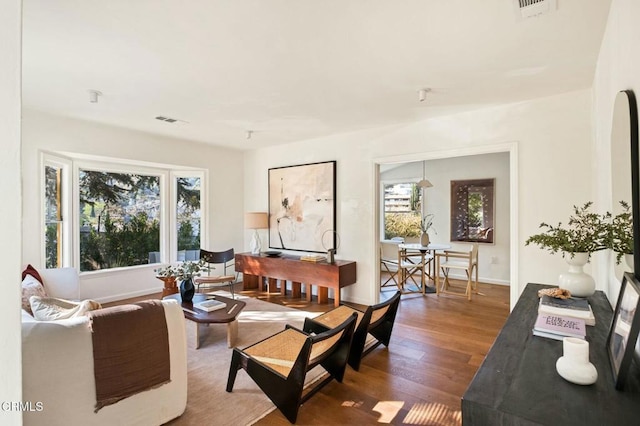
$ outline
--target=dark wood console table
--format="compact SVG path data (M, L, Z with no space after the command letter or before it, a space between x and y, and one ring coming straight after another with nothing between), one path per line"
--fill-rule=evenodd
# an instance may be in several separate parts
M283 255L276 257L269 257L265 255L256 255L249 253L240 253L235 255L235 271L243 273L243 290L258 288L264 276L269 280L269 291L275 290L276 280L281 280L281 293L284 294L287 280L292 282L292 289L293 297L301 297L301 282L306 285L306 300L311 301L311 285L318 285L318 303L328 303L328 288L334 289L334 306L338 306L340 302L340 289L356 282L356 261L336 260L334 264L330 264L324 261L318 262L301 261L298 256Z
M596 318L596 326L587 328L587 339L590 344L590 361L595 365L598 372L597 382L589 386L576 385L566 381L556 373L555 363L563 353L562 342L532 335L532 329L537 316L537 290L550 286L528 284L462 399L462 425L640 425L640 370L633 364L624 391L615 390L606 345L612 314L612 310L605 294L598 290L589 300Z

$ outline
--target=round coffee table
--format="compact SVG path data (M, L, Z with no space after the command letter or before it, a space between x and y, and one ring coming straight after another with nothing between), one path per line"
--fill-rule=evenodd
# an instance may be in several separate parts
M227 324L227 341L229 349L234 347L237 339L238 322L237 317L238 315L246 305L244 301L232 299L216 295L215 296L196 292L191 303L183 302L179 293L163 297L164 300L177 300L181 305L185 318L195 323L196 327L196 340L195 347L197 350L200 346L200 340L199 329L200 324ZM195 308L193 304L209 299L213 299L225 303L227 307L209 312Z

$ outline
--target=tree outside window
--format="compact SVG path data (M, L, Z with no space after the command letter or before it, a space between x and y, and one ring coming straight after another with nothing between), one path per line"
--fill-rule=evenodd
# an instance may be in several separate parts
M160 178L156 176L130 173L118 173L90 170L79 170L80 230L80 271L88 271L147 264L152 252L160 252Z
M389 239L396 237L420 237L421 207L421 191L414 182L405 183L384 184L384 238Z
M45 262L46 268L57 268L63 266L63 230L62 181L63 167L54 165L45 165Z
M176 211L177 229L177 248L178 252L177 257L180 260L194 260L199 258L199 250L201 246L201 177L176 177L177 199Z

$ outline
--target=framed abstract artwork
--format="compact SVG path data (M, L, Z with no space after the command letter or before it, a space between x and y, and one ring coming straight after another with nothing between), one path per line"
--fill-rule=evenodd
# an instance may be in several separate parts
M269 248L313 252L325 252L336 247L336 161L323 162L274 168L268 169L269 195Z
M610 331L607 342L607 348L611 366L615 382L616 389L623 389L626 377L634 357L634 353L640 327L640 315L638 308L640 304L640 284L632 273L625 273L623 278L619 296L617 302Z

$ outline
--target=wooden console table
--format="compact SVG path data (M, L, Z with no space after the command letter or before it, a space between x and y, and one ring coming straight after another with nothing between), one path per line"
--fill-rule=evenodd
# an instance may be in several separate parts
M306 295L307 301L311 301L311 285L318 285L318 303L328 303L328 288L334 289L334 305L339 307L340 299L340 289L356 282L356 261L336 260L334 264L330 264L324 261L318 262L301 261L298 256L283 255L276 257L269 257L265 255L256 255L249 253L240 253L235 255L235 271L243 273L243 290L258 288L264 277L268 279L269 285L269 291L275 290L277 280L281 280L281 292L284 296L287 280L292 282L292 297L301 297L301 283L306 284Z
M589 300L596 319L596 326L587 328L590 361L594 364L598 372L597 382L589 386L580 386L564 380L556 371L555 365L557 360L563 354L562 342L532 335L532 329L536 319L538 303L537 291L548 286L537 284L528 284L462 399L462 417L464 425L640 425L640 372L635 363L630 370L624 392L615 389L606 346L613 311L604 293L597 291Z

